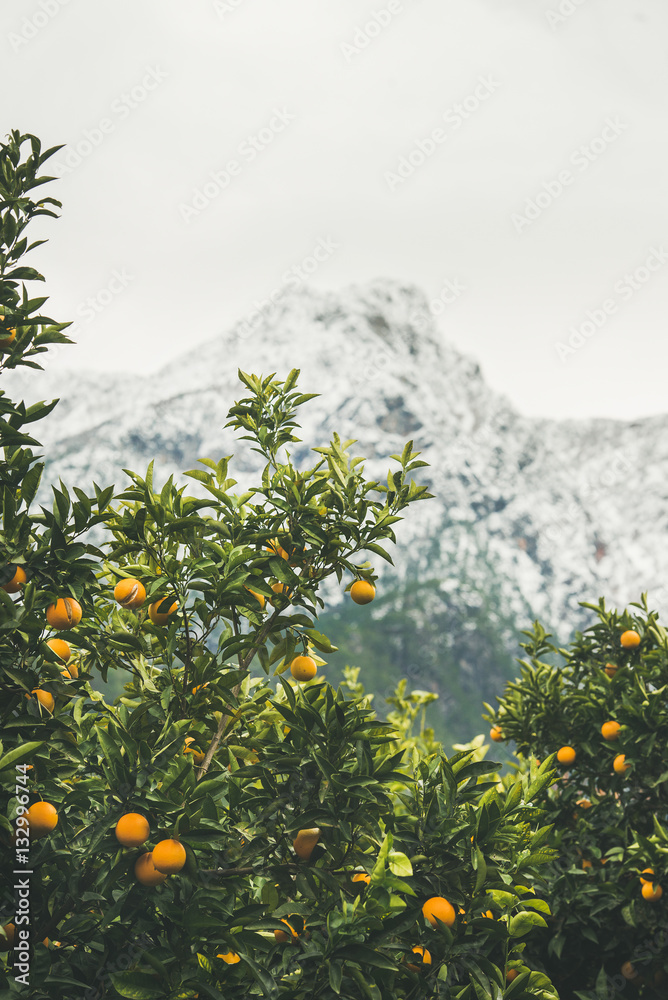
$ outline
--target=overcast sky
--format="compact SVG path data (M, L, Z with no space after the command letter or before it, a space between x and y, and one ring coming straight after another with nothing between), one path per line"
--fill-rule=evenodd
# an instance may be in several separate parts
M45 227L50 240L31 260L46 274L51 316L76 320L77 347L61 352L54 364L150 372L229 327L291 278L334 290L382 276L414 282L427 292L443 336L480 361L485 377L526 415L631 417L666 412L668 274L667 139L668 83L666 0L135 0L1 0L5 127L38 134L45 145L68 144L55 158L54 172L63 178L48 192L63 201L62 219ZM310 276L301 268L317 245L328 247Z

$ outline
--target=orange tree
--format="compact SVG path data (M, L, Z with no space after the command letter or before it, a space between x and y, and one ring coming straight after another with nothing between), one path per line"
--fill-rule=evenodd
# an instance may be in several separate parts
M531 959L551 974L563 1000L576 997L588 1000L625 995L665 998L668 981L668 887L668 739L668 636L643 598L622 614L607 610L602 599L598 605L582 604L596 613L597 620L565 650L550 643L550 635L536 622L523 646L529 659L521 661L521 679L508 684L497 711L487 706L495 737L514 741L521 759L556 760L562 775L544 794L541 803L554 827L550 843L559 855L547 868L548 894L553 913L548 927L535 933L528 946Z
M287 450L296 439L298 407L307 401L293 372L283 381L240 374L247 393L230 411L229 421L263 458L259 484L237 493L225 457L190 472L199 493L130 472L124 490L54 487L53 505L34 507L42 468L24 426L46 415L53 403L28 407L0 393L1 556L0 561L0 768L2 860L0 997L96 998L280 997L409 998L440 996L468 1000L556 996L546 976L523 963L525 936L543 922L549 906L533 892L548 833L531 801L551 778L547 766L522 776L505 792L495 773L499 768L466 749L448 758L432 745L407 739L411 702L399 691L393 725L377 719L362 691L343 684L336 692L322 677L323 657L336 652L316 627L324 581L367 581L356 593L368 603L375 578L365 555L389 558L383 547L406 506L429 495L409 477L421 464L409 441L386 485L366 480L362 464L336 436L307 469L297 468ZM50 342L66 342L64 327L39 314L44 299L30 299L18 284L42 277L17 262L30 248L22 235L31 218L58 205L32 198L46 154L35 138L13 133L0 148L2 245L0 371L31 364ZM120 667L132 675L122 697L108 705L95 684Z

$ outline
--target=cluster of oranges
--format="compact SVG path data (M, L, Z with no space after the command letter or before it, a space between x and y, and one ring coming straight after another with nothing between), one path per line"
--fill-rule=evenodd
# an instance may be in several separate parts
M662 887L653 879L654 871L648 868L643 871L640 877L642 886L642 895L645 900L655 902L662 898L663 892ZM604 740L611 743L616 742L619 738L622 726L615 720L608 720L601 725L601 734ZM578 754L573 746L566 745L559 748L557 752L557 761L564 766L569 766L575 763ZM620 637L620 643L623 649L630 650L637 649L641 642L641 636L634 630L626 630ZM613 761L614 774L623 775L630 769L631 765L627 760L625 754L621 753L616 755ZM495 725L490 731L490 738L496 742L502 742L505 738L501 725ZM606 663L604 670L607 676L612 679L617 672L618 668L616 664ZM591 807L591 802L586 799L579 799L577 805L585 809ZM583 869L591 868L592 861L584 860L582 864ZM652 875L650 879L643 877L647 875ZM604 858L603 865L608 860Z

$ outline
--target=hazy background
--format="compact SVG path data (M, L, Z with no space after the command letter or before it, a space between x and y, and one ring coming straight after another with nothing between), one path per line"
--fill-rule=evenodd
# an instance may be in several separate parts
M338 245L307 279L316 287L331 289L381 276L417 282L434 302L443 336L479 359L488 383L507 394L522 413L550 416L641 416L665 411L667 261L640 275L632 295L614 286L668 240L665 192L668 10L664 0L286 0L95 0L3 0L0 32L5 79L4 126L38 134L46 145L69 143L56 159L62 180L48 192L63 200L63 220L44 226L51 242L31 260L47 274L51 315L77 320L78 347L59 352L54 365L151 371L226 328L285 284L285 273L305 260L321 239ZM561 361L555 346L609 299L616 309L573 356ZM446 138L406 180L387 180L407 156L439 126ZM526 226L513 221L539 193L565 169L573 181ZM210 181L232 159L241 166L224 191ZM204 208L196 214L185 210L208 182ZM446 281L463 290L448 304L439 297ZM248 136L261 136L262 151L249 154ZM473 96L486 79L486 98Z

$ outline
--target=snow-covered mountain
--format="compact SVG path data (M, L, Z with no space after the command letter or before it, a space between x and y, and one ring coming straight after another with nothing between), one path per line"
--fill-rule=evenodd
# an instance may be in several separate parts
M296 456L305 461L309 447L324 444L334 431L358 441L353 453L368 456L367 472L385 480L390 456L412 438L429 465L420 481L428 482L436 498L412 506L398 531L397 576L405 583L430 580L430 601L449 605L451 625L441 639L444 650L472 628L471 614L494 595L494 613L508 649L517 654L517 632L537 616L565 641L571 629L587 626L592 616L577 605L604 595L609 605L622 607L646 590L660 611L668 605L663 583L668 573L668 549L662 546L668 527L668 416L626 423L612 420L566 421L527 419L487 386L477 363L450 347L435 327L425 296L417 289L394 281L380 280L336 294L300 289L286 296L252 325L246 321L149 377L32 373L4 378L3 385L13 398L42 399L61 396L61 403L39 429L51 476L70 484L124 484L123 467L142 472L153 457L159 479L195 466L198 457L235 453L236 478L243 479L255 466L254 456L223 427L229 407L243 392L236 370L283 376L298 366L302 391L321 393L301 409L303 445L294 447ZM475 672L476 654L460 657L462 669ZM423 600L424 630L432 612ZM438 675L438 641L434 651L434 675Z

